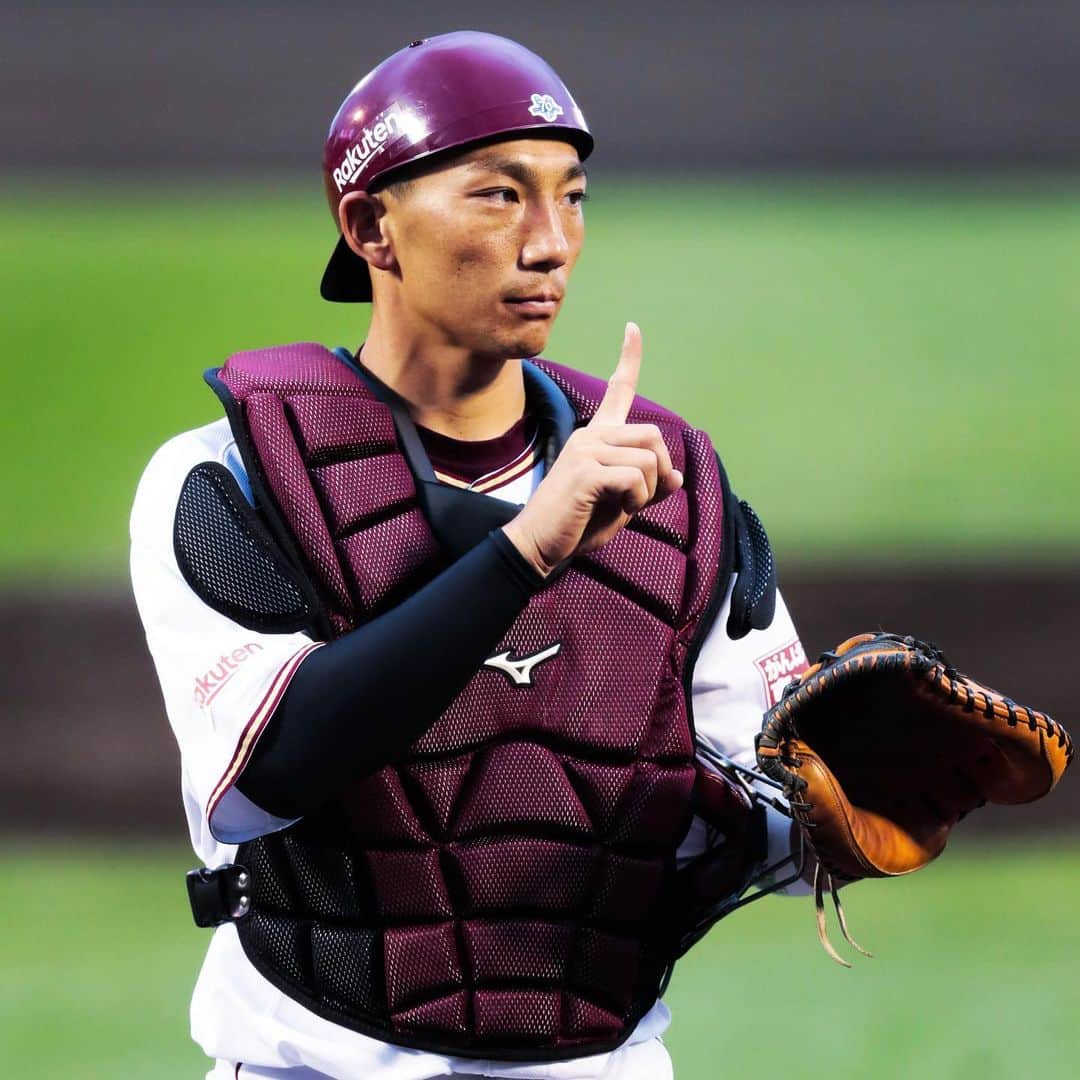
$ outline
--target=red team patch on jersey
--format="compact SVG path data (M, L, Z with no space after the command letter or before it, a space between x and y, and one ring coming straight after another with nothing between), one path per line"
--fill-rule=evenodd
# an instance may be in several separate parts
M765 686L768 703L770 707L780 700L783 690L794 677L808 668L807 658L801 642L796 638L786 645L755 660L755 664L759 671Z

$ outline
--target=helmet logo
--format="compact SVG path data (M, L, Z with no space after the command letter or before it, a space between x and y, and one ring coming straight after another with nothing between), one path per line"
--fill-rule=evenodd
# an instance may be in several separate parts
M529 110L530 115L539 117L550 123L565 113L563 109L550 94L532 93L531 98L531 104Z
M356 179L368 163L392 137L399 136L407 129L409 117L397 101L375 117L370 126L362 129L360 136L347 150L339 166L331 172L339 193Z

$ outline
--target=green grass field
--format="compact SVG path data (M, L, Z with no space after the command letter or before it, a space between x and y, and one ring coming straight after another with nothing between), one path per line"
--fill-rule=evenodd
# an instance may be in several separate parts
M845 972L818 948L810 899L767 898L724 921L679 967L667 997L675 1018L667 1038L680 1080L744 1077L798 1076L831 1080L1006 1080L1074 1077L1080 1045L1076 967L1080 954L1080 924L1074 916L1080 869L1075 840L1055 847L952 850L938 863L909 879L858 884L844 892L854 935L877 954ZM207 937L190 924L180 875L191 863L183 849L136 849L80 844L69 847L7 849L0 878L0 914L5 931L0 996L0 1043L4 1076L17 1080L185 1080L202 1075L203 1058L187 1037L187 1003Z
M913 562L1034 552L1074 560L1080 536L1080 501L1075 498L1080 325L1080 189L1073 181L1035 187L967 181L911 184L663 181L593 186L586 249L548 355L605 375L616 357L625 319L639 320L647 339L643 389L714 433L738 490L757 504L783 561L864 558L871 543ZM0 443L4 489L14 525L0 532L0 576L124 575L127 511L140 468L165 437L219 415L200 372L236 349L305 338L356 346L363 338L365 308L324 304L317 296L317 280L333 237L318 190L257 180L161 190L152 197L88 182L64 191L27 181L0 189L0 348L7 387Z

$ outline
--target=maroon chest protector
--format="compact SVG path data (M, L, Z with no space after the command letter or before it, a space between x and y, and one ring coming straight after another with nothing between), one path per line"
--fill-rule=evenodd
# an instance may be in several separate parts
M666 410L637 398L627 421L657 424L686 483L680 491L641 513L603 549L573 561L530 601L493 654L523 657L551 651L523 680L499 665L484 666L397 763L357 780L345 796L283 831L243 844L236 859L252 872L251 912L236 925L246 953L257 968L288 995L336 1023L394 1043L474 1057L543 1060L603 1052L620 1044L655 1000L672 952L663 917L675 875L674 854L689 825L694 774L689 670L726 582L721 471L708 438ZM319 345L303 344L233 355L217 375L263 512L274 518L322 600L326 624L335 636L375 617L432 578L454 557L429 524L432 488L401 445L415 434L359 370ZM607 384L544 360L527 366L528 384L581 423L592 417ZM469 493L456 513L483 515L496 500Z

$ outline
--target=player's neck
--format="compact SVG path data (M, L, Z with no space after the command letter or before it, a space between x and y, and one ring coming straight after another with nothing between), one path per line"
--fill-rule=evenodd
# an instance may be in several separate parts
M407 401L413 421L430 430L459 440L482 440L494 438L504 433L523 415L525 408L524 386L520 360L500 360L478 357L466 350L449 344L436 344L392 331L375 316L359 357L366 368Z

